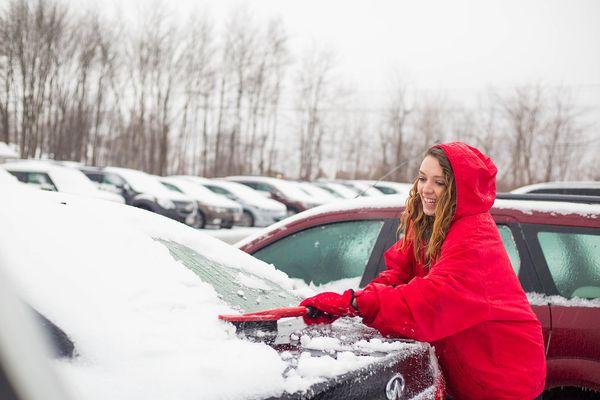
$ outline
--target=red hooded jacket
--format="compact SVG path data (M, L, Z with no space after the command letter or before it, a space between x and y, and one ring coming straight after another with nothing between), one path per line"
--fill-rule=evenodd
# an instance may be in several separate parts
M434 346L446 379L448 391L454 398L462 400L505 399L529 400L543 392L546 369L541 325L533 312L514 272L493 219L489 212L495 198L495 178L497 170L491 159L474 148L459 142L440 145L450 162L455 176L457 206L455 215L444 242L438 260L428 270L414 259L412 245L401 250L401 241L392 246L385 255L388 270L383 272L362 291L356 292L356 302L364 323L389 336L406 337L429 342Z

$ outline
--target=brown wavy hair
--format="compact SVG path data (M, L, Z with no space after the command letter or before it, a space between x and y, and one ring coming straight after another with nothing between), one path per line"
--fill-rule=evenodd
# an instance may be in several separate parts
M456 191L454 175L450 162L441 147L433 146L426 152L426 156L431 156L437 159L442 169L445 182L445 189L437 202L434 216L428 216L423 212L422 203L417 188L419 180L417 176L409 193L405 209L401 217L401 223L398 231L404 233L404 240L401 248L406 248L412 241L415 260L429 267L435 263L439 257L442 246L456 210Z

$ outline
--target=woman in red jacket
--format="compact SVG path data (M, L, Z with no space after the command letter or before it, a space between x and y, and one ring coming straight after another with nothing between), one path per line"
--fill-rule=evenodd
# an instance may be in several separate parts
M444 373L449 394L460 400L505 399L531 400L543 392L546 369L542 331L514 272L493 219L489 212L495 198L495 178L497 170L491 159L476 149L463 143L456 142L434 146L429 150L420 167L419 175L408 198L401 222L403 237L385 253L387 269L360 291L348 290L341 295L329 292L306 299L301 304L325 312L324 316L305 319L308 324L327 322L341 316L361 316L364 323L391 337L405 337L432 343Z

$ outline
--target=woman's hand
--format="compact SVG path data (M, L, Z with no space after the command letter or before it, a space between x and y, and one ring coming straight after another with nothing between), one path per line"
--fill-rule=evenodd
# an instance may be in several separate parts
M354 301L354 291L350 289L341 294L330 292L326 292L320 293L315 296L306 299L300 303L301 306L310 307L321 312L321 315L308 315L303 317L305 322L307 325L318 324L330 324L338 318L344 316L357 316L357 311Z

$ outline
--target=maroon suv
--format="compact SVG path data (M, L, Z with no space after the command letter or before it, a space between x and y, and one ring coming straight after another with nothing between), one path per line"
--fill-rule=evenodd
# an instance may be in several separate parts
M558 201L551 195L526 196L510 195L511 199L497 199L491 211L515 271L542 325L547 353L547 375L545 399L563 398L600 399L600 200L595 198L596 204L586 204L569 201ZM385 268L383 254L396 240L400 214L405 200L397 195L380 198L357 199L317 208L287 219L239 243L238 247L294 277L316 285L327 284L344 279L343 285L355 284L362 287ZM586 203L594 200L578 199Z

